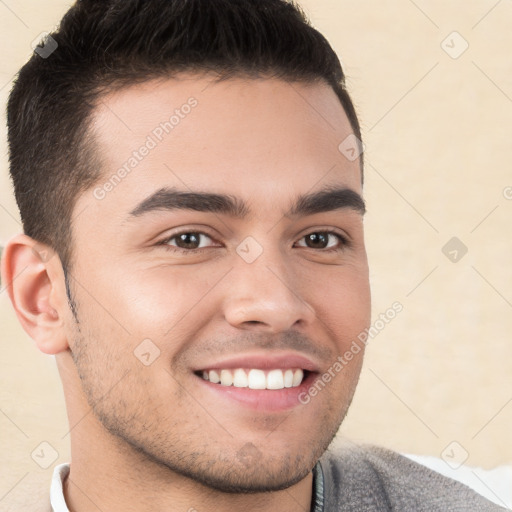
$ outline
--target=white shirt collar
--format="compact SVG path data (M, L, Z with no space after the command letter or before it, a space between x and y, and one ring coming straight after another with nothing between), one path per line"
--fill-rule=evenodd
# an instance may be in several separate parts
M70 512L65 501L63 489L63 482L69 473L70 469L70 463L64 463L66 464L61 464L55 467L53 473L50 491L50 501L53 512Z

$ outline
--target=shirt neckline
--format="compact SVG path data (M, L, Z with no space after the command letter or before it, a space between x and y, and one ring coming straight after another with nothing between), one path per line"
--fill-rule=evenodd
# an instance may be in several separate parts
M319 460L315 466L313 470L313 497L311 507L311 512L324 512L324 478L323 471Z

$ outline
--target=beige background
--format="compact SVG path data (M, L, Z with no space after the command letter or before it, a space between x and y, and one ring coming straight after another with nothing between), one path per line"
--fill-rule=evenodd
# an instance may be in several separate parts
M405 309L371 341L356 398L340 433L344 438L383 445L404 452L466 459L466 464L488 468L512 462L511 424L512 420L512 198L512 134L512 3L504 0L414 0L304 0L302 4L314 23L330 40L345 66L349 86L362 122L366 154L367 241L371 268L374 320L397 300ZM60 383L53 359L38 352L17 322L5 292L0 291L1 373L0 417L2 468L0 484L0 509L35 489L46 491L52 468L43 470L30 458L33 450L46 440L59 454L56 463L69 460L67 423ZM71 2L60 0L33 1L9 0L0 1L0 104L5 105L13 76L31 52L31 41L56 24ZM7 173L5 116L2 116L0 143L0 244L21 229ZM441 249L454 235L469 249L466 255L452 263Z

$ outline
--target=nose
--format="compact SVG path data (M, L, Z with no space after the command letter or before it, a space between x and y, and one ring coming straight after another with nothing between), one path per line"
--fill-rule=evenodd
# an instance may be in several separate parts
M303 294L304 288L300 286L300 276L295 275L280 255L275 250L271 256L267 250L255 261L250 264L242 260L236 262L235 268L230 273L229 285L226 293L227 297L224 303L224 317L233 326L240 329L265 331L271 333L276 333L307 325L312 322L315 315L313 308L307 302Z

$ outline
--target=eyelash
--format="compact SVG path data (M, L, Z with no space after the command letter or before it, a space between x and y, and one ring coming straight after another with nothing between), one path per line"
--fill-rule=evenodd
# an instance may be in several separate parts
M184 230L164 239L157 243L157 245L162 245L167 250L172 252L187 253L192 253L197 254L209 249L211 247L207 247L192 249L185 249L178 247L169 245L169 242L184 234L189 234L204 235L214 241L214 238L207 233L199 231ZM332 230L320 230L316 231L313 231L302 236L299 241L312 234L316 234L333 235L338 238L340 243L338 247L327 249L316 249L309 247L304 247L307 249L317 250L321 252L327 253L340 252L345 248L350 246L350 243L347 238L336 231Z

